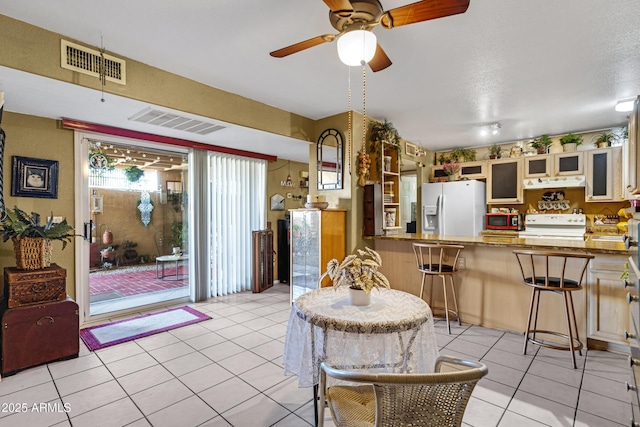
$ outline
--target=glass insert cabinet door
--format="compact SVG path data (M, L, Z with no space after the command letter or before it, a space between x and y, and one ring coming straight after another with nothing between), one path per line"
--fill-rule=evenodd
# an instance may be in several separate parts
M318 281L322 272L320 271L321 255L320 251L321 243L320 226L321 228L321 211L317 210L291 210L291 302L301 295L307 292L319 288Z

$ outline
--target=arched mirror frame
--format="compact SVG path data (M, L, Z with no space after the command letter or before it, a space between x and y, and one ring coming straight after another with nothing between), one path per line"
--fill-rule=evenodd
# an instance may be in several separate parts
M320 136L317 143L317 190L339 190L343 189L343 138L341 133L335 129L326 129Z

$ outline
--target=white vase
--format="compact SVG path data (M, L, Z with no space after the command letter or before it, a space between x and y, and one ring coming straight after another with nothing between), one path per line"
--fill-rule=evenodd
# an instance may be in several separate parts
M370 305L371 301L371 292L368 293L361 289L357 289L349 288L349 297L351 305L360 306L366 306Z

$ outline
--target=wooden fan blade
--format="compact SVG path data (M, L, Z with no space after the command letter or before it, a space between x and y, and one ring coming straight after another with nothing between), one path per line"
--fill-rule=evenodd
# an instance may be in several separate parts
M337 14L342 17L348 17L355 12L349 0L323 0L326 5L331 9L331 11Z
M318 36L286 47L272 52L271 51L270 55L277 58L281 58L301 51L321 44L327 42L332 42L336 36L331 34L327 34Z
M424 0L418 2L386 11L381 17L380 24L384 27L389 29L391 28L443 17L464 13L468 8L470 0Z
M377 44L376 51L372 60L368 63L372 71L375 72L383 70L393 64L379 44Z

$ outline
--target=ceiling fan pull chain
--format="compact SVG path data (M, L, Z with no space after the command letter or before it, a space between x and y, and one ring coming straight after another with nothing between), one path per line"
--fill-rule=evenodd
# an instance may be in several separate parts
M348 71L348 163L349 173L351 176L352 152L352 148L353 144L352 139L352 118L351 95L351 67L347 67Z
M363 152L367 152L366 145L366 136L367 132L366 121L366 64L363 63L362 70L362 96L363 114L362 137L362 148Z

